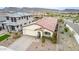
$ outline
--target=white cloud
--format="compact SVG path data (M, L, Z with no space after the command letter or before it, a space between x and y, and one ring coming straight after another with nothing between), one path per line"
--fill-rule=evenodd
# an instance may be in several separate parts
M48 8L61 7L78 7L79 5L79 1L77 0L0 0L0 7L41 7Z

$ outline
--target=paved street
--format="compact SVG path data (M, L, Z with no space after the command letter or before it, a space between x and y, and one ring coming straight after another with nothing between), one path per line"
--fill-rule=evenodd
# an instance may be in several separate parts
M27 36L22 36L21 38L17 39L14 43L9 46L9 48L13 49L14 50L23 51L27 49L31 44L34 40L35 38Z
M71 27L72 27L73 30L74 28L75 32L77 32L79 35L79 25L75 23L67 21L64 22L69 25Z

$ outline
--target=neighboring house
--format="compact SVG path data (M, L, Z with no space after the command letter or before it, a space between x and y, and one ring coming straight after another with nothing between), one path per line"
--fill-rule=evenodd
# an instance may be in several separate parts
M72 33L73 31L73 34L79 45L79 25L70 21L65 21L66 26L71 30Z
M6 18L4 17L8 14L6 13L0 13L0 31L4 29L5 29L4 22L6 22Z
M41 19L40 19L33 24L30 25L26 27L23 27L23 35L27 35L37 37L39 38L43 36L50 37L52 37L54 31L56 31L57 25L57 19L52 17L45 17Z
M33 22L34 18L33 20L32 14L23 13L19 12L15 13L10 13L7 15L6 16L6 22L4 22L6 28L8 32L15 32L22 31L23 26L29 25L29 24Z

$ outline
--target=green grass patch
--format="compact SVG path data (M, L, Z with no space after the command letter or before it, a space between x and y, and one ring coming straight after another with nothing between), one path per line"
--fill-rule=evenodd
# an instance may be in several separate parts
M8 38L10 35L6 34L5 34L1 36L0 37L0 41L2 41Z

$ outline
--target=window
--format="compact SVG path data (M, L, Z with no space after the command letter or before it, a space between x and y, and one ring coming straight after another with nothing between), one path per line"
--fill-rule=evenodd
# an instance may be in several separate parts
M29 15L29 17L30 17L30 16Z
M19 19L20 21L20 16Z
M13 18L11 18L12 23L13 22Z
M50 33L49 32L45 32L46 35L50 35Z
M9 20L9 17L6 17L7 20Z
M26 25L26 23L23 24Z
M31 15L28 17L33 17Z
M23 17L22 18L23 20Z
M11 26L11 29L14 30L15 30L15 26Z
M24 18L25 20L25 15Z
M16 22L16 18L14 18L14 22Z
M28 21L28 17L27 15L27 19Z
M20 25L17 25L17 29L19 26Z
M14 22L16 22L16 18L11 17L11 21Z

